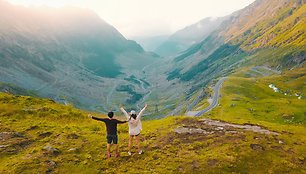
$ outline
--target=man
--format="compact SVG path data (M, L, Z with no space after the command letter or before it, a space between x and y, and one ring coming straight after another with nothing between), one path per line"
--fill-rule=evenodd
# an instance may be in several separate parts
M132 156L131 149L133 145L133 139L135 139L138 147L138 154L142 154L142 152L140 144L140 133L142 129L141 118L141 117L143 113L147 107L147 105L146 103L144 107L138 114L133 110L129 113L128 114L122 106L120 106L120 109L124 114L128 120L129 130L129 139L128 150L129 148L128 154Z
M117 124L127 123L126 122L128 121L122 121L115 119L113 119L114 114L113 112L109 112L108 115L109 118L99 118L95 117L90 114L88 116L93 119L95 120L102 121L106 124L107 136L107 158L110 158L111 156L110 149L112 145L113 144L115 148L115 157L119 157L118 147L117 143L118 144L117 126Z

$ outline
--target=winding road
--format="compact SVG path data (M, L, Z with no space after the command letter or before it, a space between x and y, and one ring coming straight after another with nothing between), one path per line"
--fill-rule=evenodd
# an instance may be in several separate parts
M190 111L185 114L188 116L199 116L203 115L203 114L208 112L212 109L216 107L218 105L219 97L220 90L223 83L226 79L226 77L222 77L216 84L213 90L214 92L214 93L211 104L206 108L200 111Z

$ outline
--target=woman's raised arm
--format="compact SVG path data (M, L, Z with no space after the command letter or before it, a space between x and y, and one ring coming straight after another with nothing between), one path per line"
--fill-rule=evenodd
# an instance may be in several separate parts
M129 115L126 111L122 106L119 107L120 109L126 117L128 120L130 116Z
M145 104L144 108L140 111L136 119L139 120L140 118L143 114L143 113L147 107L149 105Z

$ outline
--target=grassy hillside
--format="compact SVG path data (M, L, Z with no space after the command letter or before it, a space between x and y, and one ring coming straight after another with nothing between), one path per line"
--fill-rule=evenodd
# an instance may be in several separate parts
M240 123L246 123L250 122L255 124L259 123L259 124L267 126L271 124L282 125L305 126L306 122L306 101L305 97L306 91L305 85L306 79L306 68L304 67L290 71L287 71L281 74L277 74L270 76L262 77L249 69L242 70L234 74L225 82L221 92L222 93L221 106L211 114L213 118L221 118L224 120L234 121ZM278 92L273 92L275 91L268 86L271 84L278 88Z
M305 49L305 40L306 34L305 29L306 25L306 21L305 17L306 13L306 4L296 7L290 5L281 9L273 19L267 20L262 22L258 25L248 30L245 35L242 35L242 37L238 37L243 43L242 48L249 50L266 47L276 47L285 48L289 46L302 47Z
M89 119L86 112L75 109L70 106L59 105L48 99L39 99L23 96L16 96L0 93L0 173L127 173L137 173L141 172L148 173L249 173L250 170L254 173L305 173L305 149L303 145L306 139L297 132L305 132L304 121L302 120L292 123L283 123L275 122L271 129L279 131L282 135L266 135L229 127L222 128L209 125L195 118L171 117L165 119L143 122L142 143L145 153L141 155L134 154L131 156L127 156L127 125L119 125L119 137L121 157L117 158L105 159L105 127L102 123ZM191 133L175 133L176 128L186 129ZM278 124L286 131L282 132L277 128ZM285 129L281 126L291 127L295 129ZM224 118L230 120L228 116Z
M229 20L225 21L221 27L203 41L192 46L182 54L175 58L174 62L191 59L188 64L194 65L186 70L177 66L175 70L168 74L168 81L177 78L183 81L197 81L203 76L207 77L204 79L210 79L230 73L232 70L231 68L237 65L242 60L250 56L256 57L252 65L268 65L272 66L276 65L278 69L282 69L291 68L304 62L306 49L305 44L306 31L305 14L306 4L296 0L289 1L281 0L275 0L267 1L258 0L249 6L233 15ZM215 51L211 52L204 51L207 47ZM193 64L192 61L197 61L197 64ZM212 45L218 47L213 49ZM217 42L219 39L222 43ZM186 67L186 63L182 65Z

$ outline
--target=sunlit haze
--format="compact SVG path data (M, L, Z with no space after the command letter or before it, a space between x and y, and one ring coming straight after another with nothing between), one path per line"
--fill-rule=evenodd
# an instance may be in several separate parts
M39 6L62 7L66 5L87 8L95 11L103 19L118 29L122 34L128 38L143 36L152 36L170 34L182 28L198 21L206 17L214 17L227 15L248 5L255 0L213 0L215 1L207 0L171 0L7 0L15 4L20 4L28 6Z

